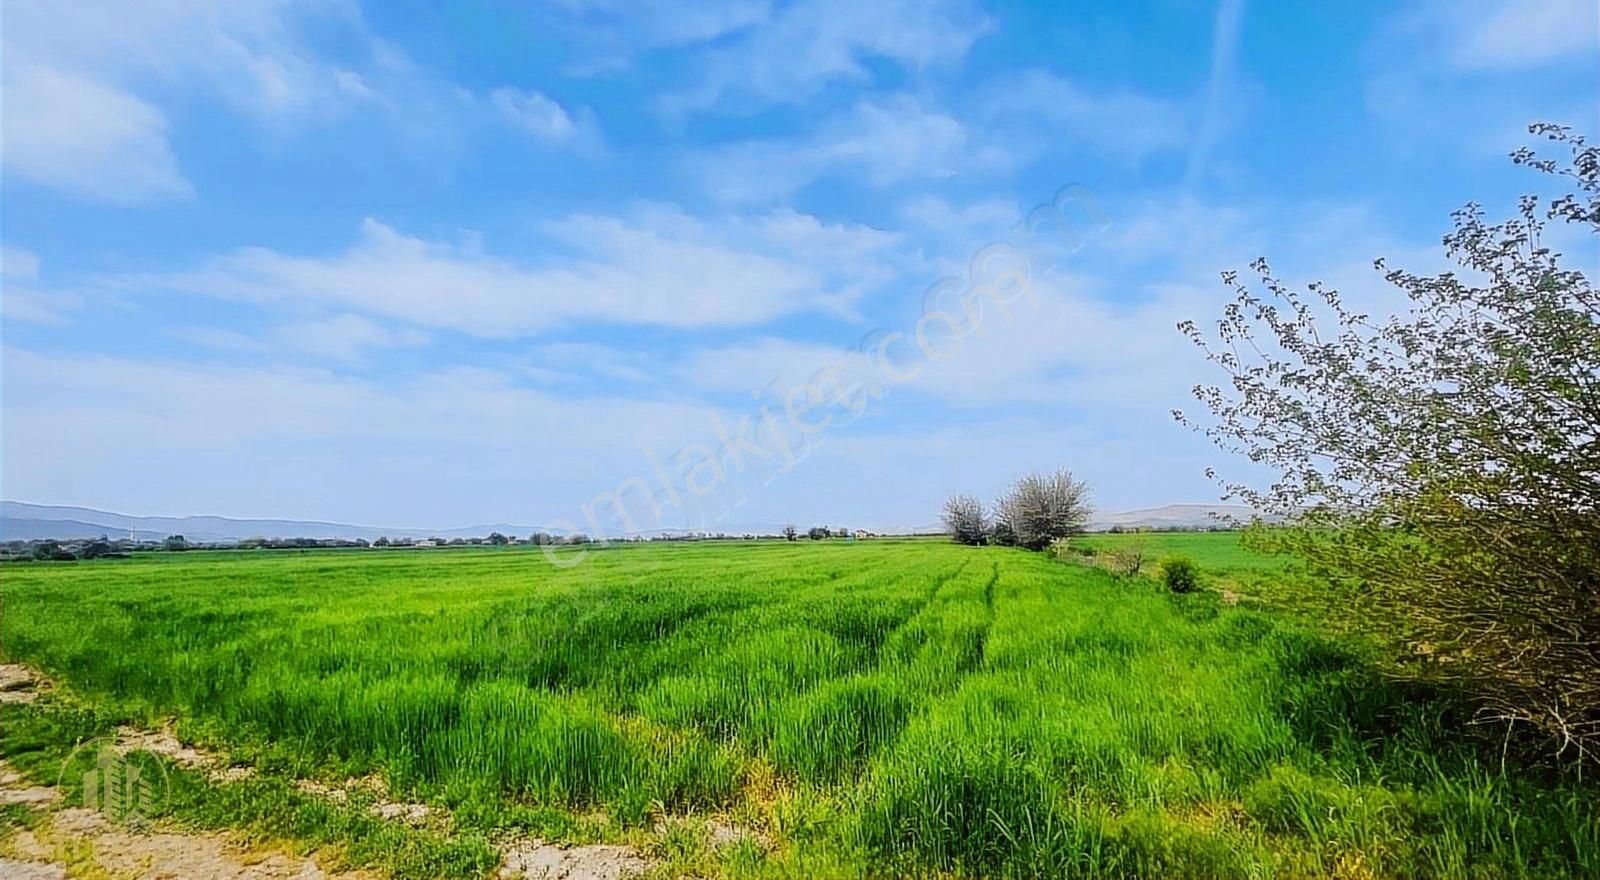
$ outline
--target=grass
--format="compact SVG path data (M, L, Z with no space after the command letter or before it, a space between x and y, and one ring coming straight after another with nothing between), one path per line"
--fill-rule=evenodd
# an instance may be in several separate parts
M0 753L45 775L75 740L123 720L177 717L181 734L246 757L259 767L255 794L196 784L181 819L307 841L404 876L483 876L485 839L514 830L560 837L631 839L665 860L663 872L741 876L880 876L891 873L1032 877L1600 877L1600 825L1593 786L1519 767L1463 737L1449 697L1402 688L1375 675L1358 648L1270 610L1223 606L1212 593L1170 596L1153 584L1014 550L882 540L859 542L648 545L596 552L576 568L554 568L535 550L193 553L4 568L4 655L45 669L93 712L68 724L60 707L5 708ZM392 831L347 816L320 837L288 780L365 775L382 773L394 791L453 811L453 838ZM1282 563L1248 556L1231 534L1148 536L1218 578L1276 578ZM712 812L767 834L771 847L695 848L683 829Z
M1202 585L1255 609L1268 610L1281 617L1294 620L1326 632L1336 621L1343 631L1354 629L1365 597L1351 591L1353 587L1337 588L1309 573L1299 560L1253 552L1245 548L1242 532L1157 532L1103 533L1081 536L1070 541L1067 557L1073 561L1093 563L1106 559L1116 551L1137 548L1144 552L1144 575L1158 578L1163 558L1186 557L1199 565Z
M1142 545L1153 560L1170 555L1188 556L1209 572L1233 575L1249 572L1277 573L1293 566L1286 559L1254 553L1242 547L1240 531L1220 532L1161 532L1097 533L1074 538L1070 542L1073 547L1080 546L1102 551L1133 545Z

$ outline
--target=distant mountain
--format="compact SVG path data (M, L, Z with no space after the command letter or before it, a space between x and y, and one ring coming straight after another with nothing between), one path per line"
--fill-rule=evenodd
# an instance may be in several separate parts
M1160 507L1105 514L1095 514L1087 527L1092 531L1103 531L1114 527L1164 529L1197 528L1235 524L1247 524L1255 514L1251 508L1241 505L1211 504L1173 504Z
M12 501L0 501L0 540L81 539L101 536L155 540L179 533L192 542L230 542L254 537L267 538L375 539L379 537L400 538L461 538L484 537L493 532L524 538L539 531L563 535L562 529L500 522L439 529L370 526L282 519L241 519L213 516L162 517L129 515L81 507L41 505ZM669 528L647 530L636 533L640 537L678 537L706 533L779 535L784 524L713 522L695 529Z
M276 538L374 539L385 536L392 538L459 537L483 537L494 531L524 537L539 529L503 523L442 530L376 527L324 522L280 519L238 519L215 516L158 517L134 516L86 508L30 504L5 500L0 503L0 540L16 540L93 538L105 535L115 538L131 536L139 540L158 540L177 533L194 542L229 542L253 537Z
M0 522L0 540L43 540L47 539L64 540L92 539L104 536L115 538L129 538L129 530L110 527L103 523L95 523L69 519L59 520L12 516L8 514ZM138 529L133 536L138 540L160 540L167 535Z

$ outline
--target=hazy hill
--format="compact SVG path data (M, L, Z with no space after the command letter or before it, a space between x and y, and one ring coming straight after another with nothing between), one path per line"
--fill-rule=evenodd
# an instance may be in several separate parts
M1166 529L1193 528L1248 523L1253 513L1251 508L1241 505L1213 504L1171 504L1165 506L1114 513L1096 513L1089 524L1090 531L1103 531L1112 527Z
M188 516L180 517L134 516L87 508L31 504L12 501L0 502L0 538L10 540L91 538L103 535L156 541L169 535L180 534L190 541L203 542L239 540L252 537L295 538L375 539L379 537L482 537L493 531L524 536L536 530L530 527L500 524L436 531L282 519L238 519L214 516Z
M243 519L214 516L134 516L88 508L0 501L0 540L72 539L131 536L139 540L158 540L177 533L194 542L229 542L253 537L346 539L483 537L495 531L523 538L537 531L557 531L536 526L496 523L445 529L385 527L284 519ZM1103 531L1112 527L1165 529L1198 528L1227 523L1230 516L1242 523L1249 520L1251 509L1237 505L1177 504L1118 513L1096 514L1089 524L1090 531ZM696 530L732 534L779 534L783 524L723 523ZM936 522L917 527L874 529L882 533L938 532L940 527ZM646 536L688 534L684 529L663 529L646 532ZM810 523L795 523L803 533Z

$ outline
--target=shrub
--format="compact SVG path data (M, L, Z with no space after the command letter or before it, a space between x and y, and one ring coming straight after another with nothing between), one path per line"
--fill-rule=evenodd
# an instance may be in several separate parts
M1101 564L1114 573L1124 577L1136 577L1142 570L1147 554L1147 546L1142 539L1117 546L1107 551Z
M33 559L41 561L73 561L77 558L74 554L60 547L56 541L47 540L37 543L33 549Z
M1183 556L1170 556L1163 560L1160 567L1163 581L1169 590L1174 593L1189 593L1199 589L1199 577L1197 568L1193 561Z

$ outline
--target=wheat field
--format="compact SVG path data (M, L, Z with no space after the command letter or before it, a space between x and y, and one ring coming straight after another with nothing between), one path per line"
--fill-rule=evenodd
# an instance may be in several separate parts
M1029 877L1600 877L1600 824L1589 789L1514 765L1462 733L1450 696L1384 681L1356 645L1278 612L1224 604L1211 592L1170 596L1155 583L1006 548L969 548L925 540L652 544L596 551L568 569L525 547L457 550L167 553L67 565L15 565L4 569L3 655L52 676L73 705L6 706L0 751L21 766L42 766L74 740L119 723L177 720L179 733L256 768L254 800L200 783L173 808L199 821L304 837L293 798L262 794L295 780L380 774L391 790L449 812L454 824L411 851L366 840L364 826L332 838L357 862L403 876L483 876L491 866L481 842L511 830L643 841L664 875L879 876L888 873ZM716 849L677 842L673 821L696 816L751 830L762 844ZM1228 535L1185 536L1182 548L1216 571L1254 564Z

